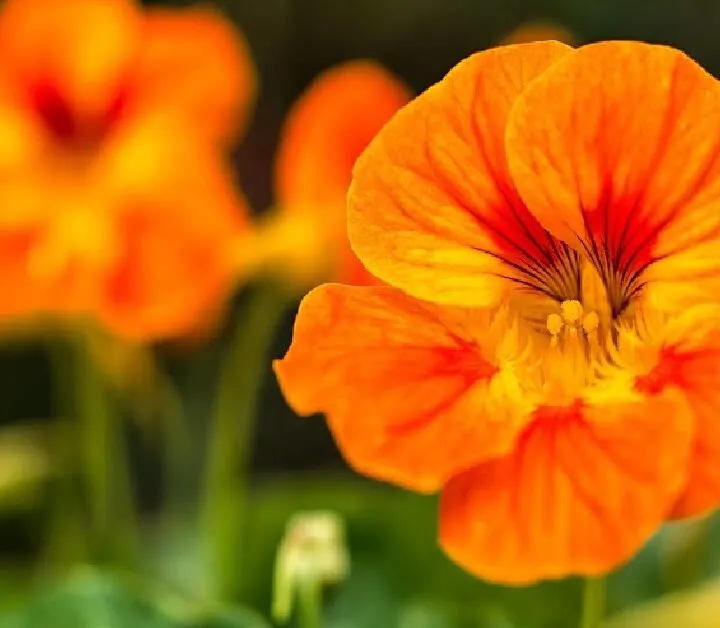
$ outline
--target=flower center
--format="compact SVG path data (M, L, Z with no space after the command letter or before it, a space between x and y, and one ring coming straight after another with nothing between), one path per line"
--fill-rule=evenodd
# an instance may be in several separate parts
M118 254L118 244L109 219L102 192L97 190L92 179L93 165L109 136L122 121L128 106L128 92L121 84L104 99L105 104L97 107L82 106L71 98L54 78L41 76L30 82L26 93L28 101L47 137L47 152L42 171L43 188L54 191L55 201L51 218L37 240L28 258L28 271L37 280L55 280L76 265L98 273L109 267Z
M567 300L562 302L560 307L561 313L552 313L548 315L546 325L551 337L551 346L557 346L559 343L559 338L563 333L567 339L577 339L580 329L589 338L597 332L600 322L599 315L594 311L586 313L581 303L576 300Z
M128 91L120 86L107 98L105 106L94 112L80 112L55 81L50 79L38 79L31 86L28 93L30 105L49 134L61 148L75 150L85 150L96 149L106 136L124 115L128 102Z
M606 287L595 267L586 261L580 266L579 298L560 301L551 301L549 305L550 311L546 310L544 331L532 334L530 358L526 365L526 378L531 393L535 393L547 404L567 404L580 397L584 388L599 376L600 366L606 358L616 334L616 325Z

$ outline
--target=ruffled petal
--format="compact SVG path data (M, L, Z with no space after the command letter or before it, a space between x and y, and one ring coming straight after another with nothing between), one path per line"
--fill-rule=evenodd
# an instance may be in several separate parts
M442 308L413 299L390 287L352 287L329 283L312 291L303 301L296 322L292 345L285 357L274 365L284 395L292 407L302 415L323 412L342 452L353 467L365 474L420 491L436 491L450 476L485 458L507 451L521 428L526 415L513 370L513 354L518 347L493 345L498 341L487 312ZM512 333L506 334L505 343L511 342Z

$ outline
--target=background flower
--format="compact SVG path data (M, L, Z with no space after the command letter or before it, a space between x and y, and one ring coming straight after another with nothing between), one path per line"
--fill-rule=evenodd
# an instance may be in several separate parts
M345 199L355 161L370 141L384 125L410 98L409 90L387 70L373 61L360 60L343 63L319 75L291 108L283 125L275 165L275 200L277 207L264 226L262 242L257 245L262 255L281 266L302 285L310 285L327 276L349 284L372 283L376 281L363 267L351 250L347 241Z
M243 125L254 94L254 74L243 40L219 14L203 9L144 11L130 0L72 0L60 4L45 0L11 0L1 5L0 36L4 42L0 72L0 234L6 262L3 266L7 287L0 311L15 315L38 311L88 313L121 335L143 338L178 334L190 329L227 294L236 273L230 250L245 227L245 206L235 190L221 149Z

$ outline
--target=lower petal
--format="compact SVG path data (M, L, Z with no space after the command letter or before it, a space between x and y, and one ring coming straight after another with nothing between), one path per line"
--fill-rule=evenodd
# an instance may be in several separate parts
M163 338L204 334L209 323L215 323L233 284L233 271L230 256L221 235L214 239L206 239L178 220L171 222L148 213L139 212L123 219L120 237L124 244L124 254L105 287L98 314L103 323L116 334L134 339Z
M511 455L480 466L451 480L442 494L440 535L443 548L455 561L480 578L513 585L574 575L599 575L627 561L656 530L683 485L691 438L692 420L681 398L668 392L647 398L628 392L615 401L594 404L591 400L565 408L540 408Z

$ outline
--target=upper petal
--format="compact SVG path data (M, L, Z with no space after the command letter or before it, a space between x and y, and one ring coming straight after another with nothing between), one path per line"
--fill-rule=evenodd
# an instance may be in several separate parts
M506 145L512 177L525 203L545 227L560 238L585 249L605 273L608 283L623 283L627 293L646 285L650 295L666 306L679 306L703 294L711 299L720 287L720 258L717 254L720 230L720 84L687 56L671 48L632 42L605 42L586 46L557 63L524 91L515 104L508 123ZM616 302L628 295L615 295Z
M541 407L534 413L533 421L522 434L512 455L481 465L450 480L442 494L440 531L441 543L451 558L480 578L514 585L573 575L600 575L627 561L658 528L684 482L693 424L683 399L669 391L649 397L626 390L610 399L591 399L566 407Z
M515 273L537 275L559 253L554 243L525 209L516 194L507 169L503 139L507 117L514 100L531 81L573 49L554 41L496 48L473 55L451 70L449 74L399 112L384 128L357 161L348 198L348 223L351 245L368 269L381 279L419 297L452 304L484 306L498 303L508 288L506 277Z
M257 92L257 76L247 43L241 33L216 10L202 7L184 9L152 8L144 16L141 28L141 39L136 65L135 87L140 106L154 106L174 109L185 115L194 128L202 127L213 140L225 141L236 138L246 127Z
M513 369L513 352L517 347L499 348L487 312L442 308L413 299L390 287L354 287L326 283L304 298L297 318L292 345L284 358L274 364L280 385L291 406L301 414L326 413L331 430L348 461L361 472L417 490L437 490L448 477L478 461L508 450L521 427L524 415Z

